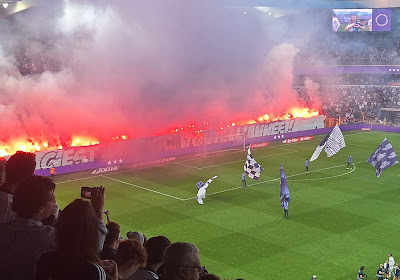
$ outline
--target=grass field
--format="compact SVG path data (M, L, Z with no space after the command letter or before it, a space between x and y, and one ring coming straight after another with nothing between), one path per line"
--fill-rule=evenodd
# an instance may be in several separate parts
M202 265L206 265L209 271L223 278L243 278L247 280L276 279L310 279L314 273L321 279L355 279L360 266L365 264L370 279L374 279L378 266L386 260L388 253L393 253L395 260L400 258L400 219L399 164L386 170L376 179L374 167L365 162L385 136L389 139L396 150L400 152L400 134L377 132L352 131L344 134L347 147L329 159L323 151L320 158L310 164L310 173L304 174L304 160L310 157L324 135L318 136L312 141L290 144L283 144L279 141L271 143L269 147L253 149L252 153L256 160L265 168L258 182L247 178L248 188L241 188L241 175L246 155L246 151L227 151L205 157L181 158L174 163L138 170L125 170L119 173L90 177L90 172L61 175L56 178L57 188L57 200L62 208L80 195L80 186L106 186L106 207L110 212L111 218L121 225L123 234L129 230L139 230L148 236L165 235L173 241L184 241L196 244L199 248ZM292 200L289 206L289 220L284 219L279 199L279 162L284 165ZM209 186L204 205L198 205L195 198L197 191L195 184L200 180L204 181L214 175L220 176ZM347 153L352 155L354 165L352 169L346 169Z

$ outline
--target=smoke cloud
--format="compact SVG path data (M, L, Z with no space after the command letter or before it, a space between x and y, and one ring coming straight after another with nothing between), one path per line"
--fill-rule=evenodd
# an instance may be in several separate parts
M126 1L54 0L52 4L36 7L1 21L0 36L0 127L3 132L0 138L0 147L15 140L28 138L35 142L46 141L53 145L64 145L74 136L93 136L100 140L106 140L118 135L127 134L132 137L146 136L166 132L171 128L205 121L217 125L245 118L253 118L265 113L278 115L293 105L299 105L296 94L292 90L293 77L292 72L294 58L299 50L289 42L277 43L271 19L261 14L244 14L239 10L222 6L220 1L205 0L192 2L178 0L162 1ZM35 71L27 75L21 75L17 67L22 61L23 71L31 71L32 67L49 69L53 71Z

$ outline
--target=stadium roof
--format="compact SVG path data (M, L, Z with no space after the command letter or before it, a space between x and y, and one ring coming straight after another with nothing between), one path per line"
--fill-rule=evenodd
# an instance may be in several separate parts
M400 7L400 0L357 0L353 1L341 0L289 0L282 1L272 0L223 0L226 7L227 6L252 7L271 7L292 9L295 8L356 8L379 8L396 7Z

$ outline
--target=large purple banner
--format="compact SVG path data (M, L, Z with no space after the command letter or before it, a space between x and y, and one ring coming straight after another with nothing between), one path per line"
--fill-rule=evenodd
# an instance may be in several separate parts
M324 116L316 116L318 117L292 119L266 123L260 123L233 127L222 130L205 131L204 135L193 132L181 132L174 134L130 140L84 147L73 147L57 150L37 152L36 157L37 165L35 174L40 175L50 175L50 167L55 167L57 174L88 170L93 174L98 174L112 171L116 171L123 167L136 168L173 161L177 156L187 154L192 154L203 150L206 145L208 150L222 149L237 146L289 138L294 134L301 134L305 131L316 130L323 130L324 126Z
M124 167L129 168L139 168L174 161L177 156L196 153L204 150L203 137L187 133L177 133L175 134L126 141L85 147L76 147L60 150L40 152L36 153L37 167L34 174L48 176L50 173L48 168L55 167L58 174L87 170L93 174L97 174L119 170ZM289 138L328 133L333 129L323 127L323 116L306 119L296 119L267 123L240 126L228 131L209 131L203 136L208 150L223 149L243 145L244 141L246 145L264 142L279 141ZM342 131L368 129L400 133L400 127L392 127L364 124L355 124L340 127Z

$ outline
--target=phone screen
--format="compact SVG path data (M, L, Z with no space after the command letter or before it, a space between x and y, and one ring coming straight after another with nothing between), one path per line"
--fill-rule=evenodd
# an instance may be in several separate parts
M92 188L90 187L82 187L81 190L81 198L88 199L90 199L91 198L91 194Z

